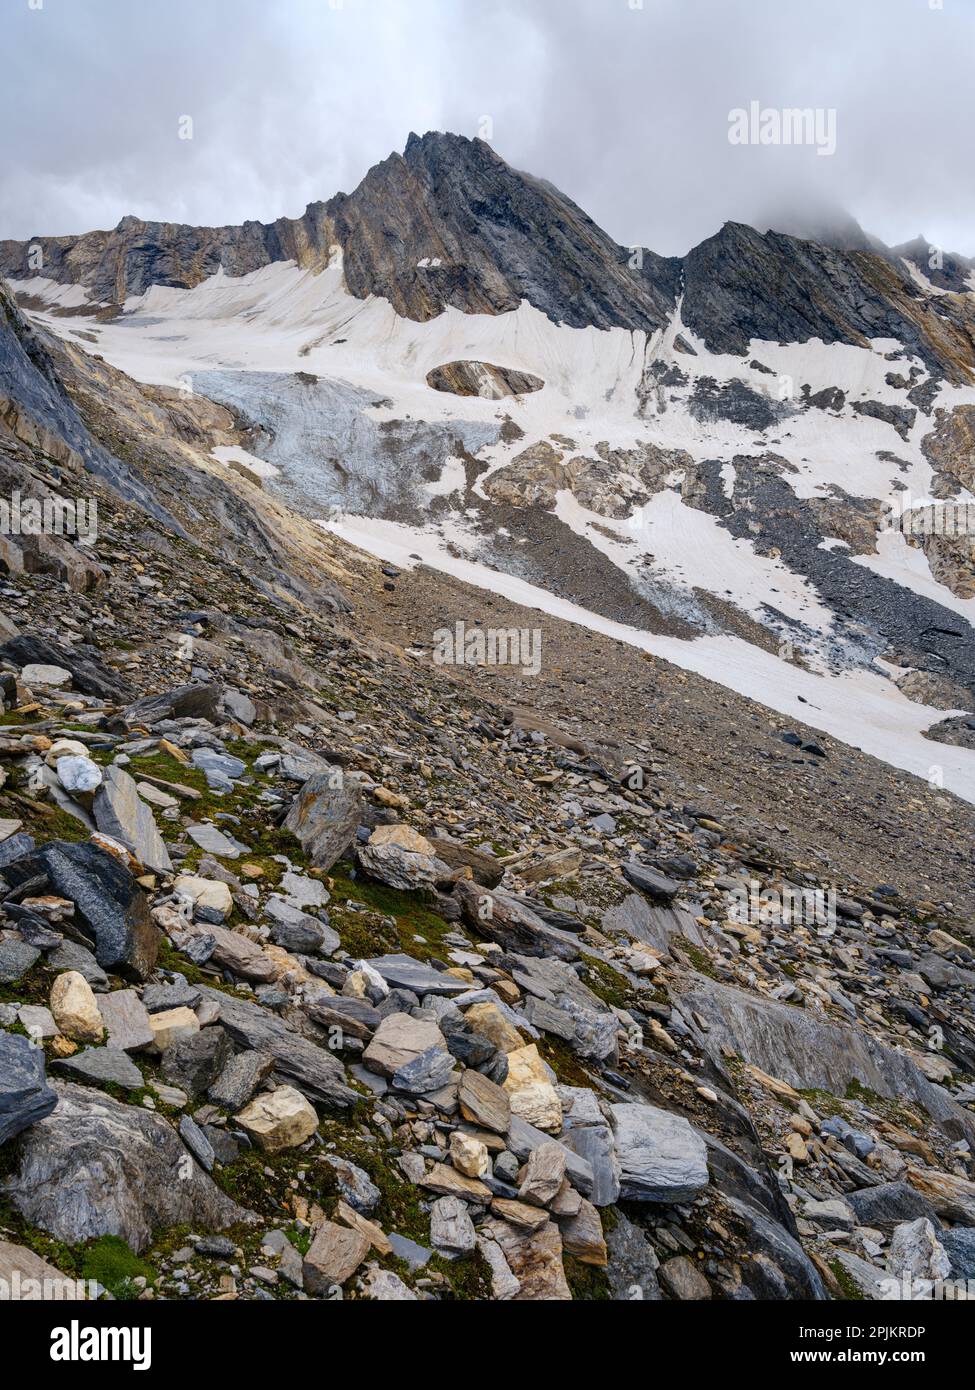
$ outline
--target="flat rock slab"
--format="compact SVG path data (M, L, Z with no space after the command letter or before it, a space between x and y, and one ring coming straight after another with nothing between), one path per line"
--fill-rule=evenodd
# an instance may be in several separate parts
M0 1146L50 1114L57 1104L57 1095L46 1081L43 1051L23 1035L0 1032Z
M439 971L403 954L391 954L366 961L390 985L412 991L421 997L427 994L442 995L462 994L470 989L470 984Z
M97 1003L108 1035L107 1039L110 1045L125 1052L139 1050L149 1046L153 1041L153 1033L150 1025L148 1012L135 990L129 989L102 994Z
M618 1161L621 1171L620 1197L637 1201L676 1203L692 1200L708 1185L707 1149L704 1141L684 1118L649 1105L638 1103L621 1103L610 1106Z
M371 1249L369 1238L358 1231L326 1220L317 1227L314 1238L303 1263L304 1284L306 1291L315 1296L326 1296L346 1282L359 1267Z
M157 873L171 873L173 865L167 849L160 835L151 810L139 795L135 781L123 768L111 766L105 769L103 781L95 797L93 809L94 818L99 830L126 846L147 869Z
M94 1089L66 1082L56 1082L57 1110L29 1128L17 1149L18 1167L6 1185L6 1194L22 1217L67 1244L77 1244L106 1234L121 1236L137 1254L149 1247L154 1229L181 1224L197 1230L217 1230L256 1219L226 1196L200 1168L185 1161L187 1152L170 1122L139 1107L121 1103Z
M53 1061L52 1068L74 1080L96 1084L111 1083L130 1090L141 1088L144 1083L143 1075L129 1058L126 1053L117 1047L90 1047L71 1057Z
M622 866L622 872L629 882L656 902L669 903L679 890L681 886L679 882L634 861L627 861Z
M443 1035L435 1022L415 1018L405 1013L392 1013L382 1019L362 1057L364 1066L390 1079L402 1068L430 1050L446 1053L446 1045Z
M471 1123L501 1135L507 1134L512 1121L510 1099L506 1091L481 1073L468 1069L462 1073L458 1091L458 1101L462 1116Z
M246 846L228 836L217 827L206 823L198 823L187 826L187 833L194 842L207 853L220 857L235 860L245 853L249 853Z
M27 1248L0 1240L0 1283L14 1296L30 1301L81 1300L87 1297L85 1282L71 1278ZM12 1294L15 1289L20 1290L18 1295Z

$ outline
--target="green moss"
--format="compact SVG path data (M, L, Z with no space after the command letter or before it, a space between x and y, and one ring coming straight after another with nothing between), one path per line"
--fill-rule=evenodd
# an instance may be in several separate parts
M583 1262L571 1255L564 1255L563 1260L564 1271L574 1301L611 1301L613 1296L610 1288L606 1270Z
M695 970L699 973L713 979L718 979L711 958L707 952L693 945L685 939L680 941L680 949L688 959Z
M829 1267L835 1278L840 1288L842 1296L845 1300L856 1301L862 1301L864 1296L858 1285L837 1257L829 1262Z
M567 1042L553 1035L543 1034L537 1043L538 1051L543 1058L555 1071L560 1083L571 1086L592 1088L593 1080Z
M613 1007L626 1009L633 992L626 978L616 970L600 959L586 954L581 954L586 967L583 977L584 983L603 1001Z
M106 1235L97 1239L86 1248L82 1256L82 1274L85 1279L95 1280L119 1299L135 1298L139 1291L133 1280L142 1277L152 1284L157 1277L157 1272L153 1266L136 1255L125 1241L118 1236Z
M348 865L343 863L331 870L332 900L329 910L331 924L339 932L343 948L359 958L392 952L406 952L418 960L443 959L447 951L442 940L447 931L458 930L458 923L448 923L430 908L421 893L402 892L364 878L350 878ZM370 913L343 910L342 903L348 899L372 909Z

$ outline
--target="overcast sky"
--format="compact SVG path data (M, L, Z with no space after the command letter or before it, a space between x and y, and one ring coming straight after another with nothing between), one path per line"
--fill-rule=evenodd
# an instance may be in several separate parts
M299 214L308 202L354 187L370 165L403 146L410 130L443 129L474 136L491 117L493 146L511 163L557 183L620 242L679 255L730 219L795 226L816 204L840 204L890 244L924 232L935 245L975 255L975 189L971 154L975 123L975 0L831 0L480 0L478 0L0 0L0 50L6 55L0 97L0 238L72 233L115 225L122 215L213 225ZM812 146L738 146L728 143L729 112L754 101L765 107L818 107L836 112L836 152L824 157ZM179 139L180 119L192 117L192 139Z

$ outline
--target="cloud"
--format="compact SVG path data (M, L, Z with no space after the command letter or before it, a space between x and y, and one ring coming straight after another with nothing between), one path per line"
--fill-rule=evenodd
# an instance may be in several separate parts
M474 136L490 118L495 148L514 165L552 180L623 244L681 254L728 219L795 226L822 220L823 207L844 206L869 230L893 243L923 232L938 246L975 254L975 188L967 174L973 107L971 75L975 10L968 0L856 0L592 0L231 0L167 0L165 7L111 0L7 0L1 24L6 67L0 110L5 136L0 185L0 236L63 234L114 225L123 215L212 225L298 214L308 202L354 187L369 166L404 145L409 130L444 129ZM837 151L824 158L810 145L730 145L728 113L754 101L763 107L835 110ZM181 117L192 119L192 139L180 139Z

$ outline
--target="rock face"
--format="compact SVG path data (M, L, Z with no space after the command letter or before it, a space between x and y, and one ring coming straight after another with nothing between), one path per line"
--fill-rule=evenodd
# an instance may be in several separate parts
M940 1089L932 1085L908 1056L878 1043L859 1027L825 1021L805 1010L751 995L710 980L697 980L684 996L686 1004L709 1023L708 1047L728 1046L747 1062L797 1088L817 1088L842 1096L853 1080L884 1097L903 1100L909 1098L922 1105L952 1138L975 1140L975 1125L965 1111Z
M121 1236L137 1252L148 1247L153 1229L183 1223L203 1229L221 1229L248 1219L248 1214L223 1194L190 1157L170 1123L158 1116L73 1083L55 1083L58 1111L34 1125L20 1144L17 1170L2 1188L21 1215L59 1240L74 1244L107 1234Z
M57 1104L57 1094L46 1082L43 1051L21 1035L0 1032L0 1147L52 1112Z
M623 1103L610 1106L618 1160L621 1170L621 1196L629 1200L670 1203L693 1200L709 1183L706 1145L684 1118L648 1105L633 1103Z
M300 842L314 865L323 870L329 870L352 841L361 816L362 803L361 794L355 784L343 782L336 786L336 776L341 774L337 768L308 779L302 787L292 804L284 824Z
M5 870L5 876L16 887L43 872L48 876L51 891L74 902L80 927L92 940L97 961L102 968L138 981L144 980L154 968L162 934L150 919L148 900L130 872L113 856L95 845L53 841L35 852L16 861Z

